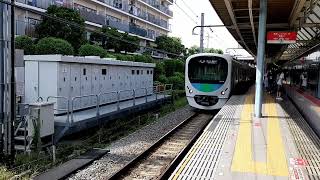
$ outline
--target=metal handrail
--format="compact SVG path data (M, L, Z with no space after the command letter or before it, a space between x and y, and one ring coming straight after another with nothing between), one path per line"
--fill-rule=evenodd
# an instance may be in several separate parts
M133 107L135 104L135 89L131 89L129 90L122 90L118 91L118 111L120 108L119 104L120 102L120 98L121 92L131 92L129 91L133 92L132 99L133 97Z
M136 93L138 90L145 90L145 96L144 96L147 103L147 100L148 92L147 88L137 88L139 89L134 89Z
M98 105L98 110L97 114L100 115L100 107L101 103L100 105L100 99L102 95L112 94L116 94L117 96L117 102L118 100L118 91L110 91L112 92L101 93L101 91L98 95L98 101L97 99Z
M96 107L97 109L97 113L99 112L98 108L99 109L98 99L99 101L98 96L97 94L91 94L89 95L85 95L72 97L71 102L71 113L70 111L71 115L71 122L74 123L74 119L73 115L74 109L73 111L74 106L74 102L76 99L80 99L86 97L96 97L97 99Z
M69 113L70 109L70 103L69 98L62 96L49 96L47 97L47 101L48 103L50 99L65 99L67 102L67 109L58 109L54 108L54 110L59 111L66 111L67 115L67 120L66 120L69 125L70 123L70 111Z
M40 99L42 103L43 101L43 97L39 96L36 101L36 102L40 102Z
M104 93L94 94L79 96L72 97L70 102L69 98L62 96L50 96L47 98L47 102L51 99L63 99L67 100L67 109L58 109L54 108L54 110L61 111L66 111L67 113L67 123L70 124L70 115L71 117L71 123L74 123L74 110L75 100L80 99L86 97L96 97L97 101L95 106L96 106L97 111L96 115L97 119L100 115L100 110L101 100L101 96L109 94L116 94L117 96L117 110L120 110L120 97L121 93L126 92L131 92L134 94L132 95L133 101L133 107L136 103L136 92L141 89L145 90L145 101L147 104L148 100L148 89L153 89L152 94L156 94L156 101L158 98L158 94L169 92L168 91L172 92L172 89L173 85L171 84L166 84L164 85L158 85L149 87L133 89L124 90L107 92ZM159 88L161 86L165 88L161 92ZM164 97L165 97L165 95L164 93ZM166 88L169 87L168 89Z

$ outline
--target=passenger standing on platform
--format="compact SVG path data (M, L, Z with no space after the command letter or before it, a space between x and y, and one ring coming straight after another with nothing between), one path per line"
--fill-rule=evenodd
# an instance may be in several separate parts
M282 99L281 96L282 91L283 87L281 86L283 86L284 74L282 71L279 75L278 73L277 84L277 95L276 99L282 100L280 99Z
M272 92L273 84L273 75L271 69L268 74L268 80L269 90L268 90L270 94Z
M303 91L305 91L307 87L307 74L305 71L301 76L301 86Z
M266 91L268 92L269 88L269 81L268 77L268 73L267 71L264 75L264 86Z

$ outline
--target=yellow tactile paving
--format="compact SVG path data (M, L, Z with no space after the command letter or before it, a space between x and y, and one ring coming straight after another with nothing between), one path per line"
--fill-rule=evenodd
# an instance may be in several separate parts
M267 117L267 150L266 148L267 156L267 162L257 162L253 160L253 156L252 135L252 124L253 102L254 98L253 94L249 94L246 98L244 103L243 108L240 119L240 125L237 138L235 150L232 162L231 171L237 172L261 174L275 176L287 176L289 175L287 162L284 147L282 143L282 139L278 115L275 101L271 97L267 96L265 106L265 113Z
M187 157L179 168L175 175L173 176L172 180L176 180L180 175L181 173L185 168L185 167L189 162L195 153L204 142L208 135L208 131L207 131L202 135L200 137L200 141L197 141L195 145L192 148L187 155Z

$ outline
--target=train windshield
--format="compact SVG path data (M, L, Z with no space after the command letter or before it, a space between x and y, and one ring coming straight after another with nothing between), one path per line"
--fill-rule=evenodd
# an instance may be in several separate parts
M228 72L228 62L224 58L213 56L201 56L193 58L189 62L188 69L188 73L189 79L191 83L199 83L218 84L224 84L227 78Z

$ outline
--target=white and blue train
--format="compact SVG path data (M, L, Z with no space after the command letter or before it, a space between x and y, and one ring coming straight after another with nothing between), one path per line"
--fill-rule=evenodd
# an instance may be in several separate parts
M209 53L203 53L190 56L186 61L185 74L185 85L186 95L189 105L197 109L208 110L221 109L227 101L231 94L236 93L244 93L250 86L254 79L255 73L255 68L250 67L248 64L242 63L236 60L230 55L225 55Z

